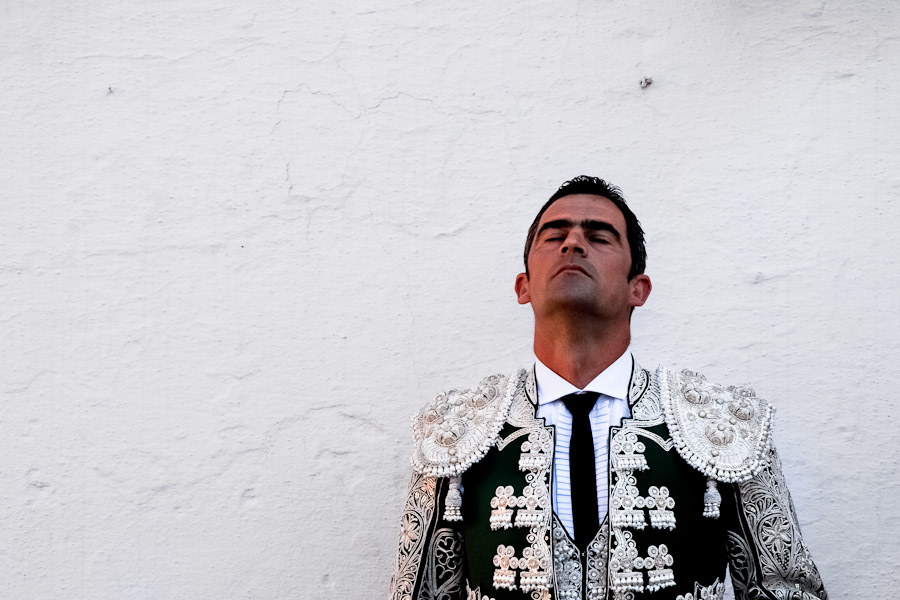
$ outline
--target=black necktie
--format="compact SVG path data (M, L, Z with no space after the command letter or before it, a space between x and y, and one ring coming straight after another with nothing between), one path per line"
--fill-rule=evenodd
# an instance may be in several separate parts
M594 448L589 415L600 394L595 392L575 393L561 398L573 417L572 433L569 450L571 496L574 526L574 539L580 550L584 551L599 529L599 520Z

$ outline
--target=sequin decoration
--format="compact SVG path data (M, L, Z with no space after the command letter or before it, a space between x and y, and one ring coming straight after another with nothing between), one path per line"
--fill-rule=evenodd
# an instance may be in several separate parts
M611 525L616 528L645 529L646 521L644 513L645 499L639 495L635 476L629 472L617 473L617 480L610 498L610 515Z
M532 527L540 525L543 521L545 516L545 512L549 507L549 496L545 494L541 496L535 493L534 488L529 485L524 488L522 497L520 495L516 501L519 508L516 513L515 521L515 525L519 527Z
M615 530L609 562L610 579L609 584L609 589L616 593L631 591L640 592L644 591L643 580L643 574L640 570L643 566L643 560L639 558L632 532Z
M518 560L514 555L515 549L511 546L500 545L493 559L493 563L496 568L493 577L493 586L498 589L507 589L511 590L516 589L515 579L518 566Z
M526 441L522 443L519 464L519 469L524 471L529 470L540 470L549 468L553 453L553 440L549 431L545 428L541 426L532 429L529 433Z
M492 530L503 529L508 529L512 527L513 508L516 506L517 500L512 486L498 486L496 490L495 495L490 502L491 509L490 526Z
M521 571L520 576L520 585L522 590L526 592L537 591L544 591L549 589L551 572L550 567L551 560L548 546L534 544L532 539L528 540L533 543L523 550L522 556L518 561L518 566ZM534 534L529 534L530 539Z
M674 558L668 554L668 550L666 544L661 544L657 546L652 545L648 547L648 555L644 560L644 568L648 570L648 578L647 591L652 592L671 586L675 584L673 571L670 567L674 564Z
M648 467L646 459L642 453L646 450L643 442L639 441L635 433L624 430L614 437L611 446L613 468L618 471L623 470L631 471L640 470L646 470Z
M649 511L651 526L660 529L674 529L676 524L674 512L671 510L675 505L675 500L670 496L668 488L664 486L660 487L652 486L648 490L649 496L645 498L645 504Z

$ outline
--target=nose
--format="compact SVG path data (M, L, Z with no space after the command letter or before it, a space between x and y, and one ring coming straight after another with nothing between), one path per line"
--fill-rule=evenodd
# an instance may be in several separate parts
M570 232L567 236L561 248L561 253L566 254L571 251L577 254L584 255L586 246L581 236L574 232Z

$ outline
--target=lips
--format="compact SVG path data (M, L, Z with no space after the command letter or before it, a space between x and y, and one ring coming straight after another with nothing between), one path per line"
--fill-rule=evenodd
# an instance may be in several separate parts
M576 264L568 264L563 266L557 271L555 275L558 275L564 272L569 271L574 271L579 272L587 276L590 276L586 270L580 266Z

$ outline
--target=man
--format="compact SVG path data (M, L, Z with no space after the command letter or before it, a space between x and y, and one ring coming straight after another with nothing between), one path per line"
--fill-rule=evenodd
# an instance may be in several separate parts
M414 417L414 473L402 518L400 548L391 585L391 599L541 600L670 598L680 600L723 598L726 569L729 565L737 598L827 598L821 579L804 544L770 436L772 408L749 389L716 385L691 371L644 370L629 353L631 312L650 296L642 228L617 188L597 178L582 176L565 183L540 210L527 235L524 272L516 277L515 288L519 303L530 303L534 313L534 369L484 378L476 388L440 394Z

